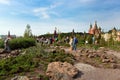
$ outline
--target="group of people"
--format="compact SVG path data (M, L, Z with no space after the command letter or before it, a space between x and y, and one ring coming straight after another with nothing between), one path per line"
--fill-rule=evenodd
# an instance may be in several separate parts
M75 37L71 37L69 42L70 46L70 51L74 50L75 52L77 48L78 39L74 36Z
M69 41L70 47L70 51L74 50L75 51L76 51L78 40L75 36L74 37L70 37ZM10 52L9 42L9 38L6 38L4 42L4 51ZM37 39L40 41L48 41L50 45L51 44L52 44L54 40L51 38L49 40L45 39L45 40L41 38L42 39Z
M40 37L42 38L38 38L36 39L38 43L39 41L42 45L47 44L52 44L56 41L58 41L58 38L49 37L51 38Z

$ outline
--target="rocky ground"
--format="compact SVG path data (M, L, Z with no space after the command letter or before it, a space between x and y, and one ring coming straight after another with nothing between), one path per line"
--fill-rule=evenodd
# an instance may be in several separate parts
M58 77L60 78L59 80L116 80L120 80L120 75L119 77L120 71L120 52L115 51L102 47L97 50L92 50L84 48L80 48L76 51L70 51L69 48L65 47L61 47L59 48L63 50L61 51L65 51L66 54L70 54L74 55L74 56L76 60L77 61L73 64L75 65L71 65L67 63L61 63L59 62L52 65L51 69L48 68L46 72L47 75L49 75L48 73L50 73L50 75L55 75L58 76L56 73L59 73L57 74L62 75ZM0 58L9 58L11 56L16 56L20 54L25 54L23 53L25 52L21 53L21 51L17 50L16 50L9 53L2 53L0 54ZM23 79L24 77L24 79L21 80L41 80L40 78L36 79L35 78L34 79L35 75L34 73L33 78L29 73L22 77ZM51 51L55 52L56 50L56 48L53 48L45 50L46 51ZM43 72L39 69L36 69L36 74L42 73ZM21 78L21 77L19 76L16 77L10 80L20 80L17 78ZM57 78L52 76L53 80L58 80ZM57 66L56 68L52 68L55 66ZM61 79L63 76L64 78L65 79ZM54 74L52 71L54 71L55 70ZM55 71L57 70L58 72ZM73 76L68 76L71 75ZM65 70L65 74L64 72Z
M69 48L61 47L60 48L60 49L64 49L66 53L74 55L74 56L76 60L76 64L75 62L74 67L78 69L81 72L74 78L71 79L74 80L120 80L120 75L119 77L120 71L120 52L119 52L112 50L102 47L97 50L93 50L84 48L80 48L76 50L78 51L70 51L70 49ZM53 48L52 50L54 53L56 49L54 50ZM99 59L96 61L94 60Z
M109 50L104 48L100 48L100 49L96 51L92 50L94 51L78 49L77 52L73 51L69 51L69 49L65 49L65 51L73 54L76 56L79 56L84 55L88 57L86 58L91 58L96 57L96 53L98 57L99 56L104 60L104 59L108 59L108 60L104 62L103 60L103 64L107 64L111 63L111 65L114 65L112 67L108 69L109 68L99 67L101 68L92 66L89 64L87 64L79 62L74 65L80 72L81 70L81 74L74 80L120 80L120 75L119 77L120 71L120 67L118 67L119 65L119 61L117 64L116 62L114 63L115 62L110 61L112 62L108 61L112 58L113 58L112 60L117 60L117 62L120 58L120 52L112 51L114 50ZM105 54L103 55L109 58L104 58L104 57L102 58L103 52ZM114 69L115 64L118 65L117 68L118 69ZM90 55L91 53L92 52L93 55Z

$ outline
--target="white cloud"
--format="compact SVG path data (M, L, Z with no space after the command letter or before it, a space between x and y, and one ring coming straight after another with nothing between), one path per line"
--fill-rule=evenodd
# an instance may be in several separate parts
M41 18L41 17L45 19L49 19L51 16L51 14L57 16L59 16L59 14L52 9L54 9L62 4L63 3L55 3L51 5L46 7L41 7L33 9L33 13L37 16Z
M0 0L0 4L5 4L9 5L10 4L10 0Z
M52 8L52 9L57 7L63 4L62 2L57 2L55 3L51 5L50 4L50 8Z
M78 0L79 2L84 3L90 3L96 0Z
M48 13L48 9L50 8L44 7L40 7L42 8L37 8L32 11L36 14L35 15L43 18L46 19L50 18L50 17Z
M39 7L41 8L37 8L33 10L35 13L42 12L44 12L49 9L46 7Z
M44 19L46 19L50 18L49 14L46 13L48 12L43 12L41 13Z

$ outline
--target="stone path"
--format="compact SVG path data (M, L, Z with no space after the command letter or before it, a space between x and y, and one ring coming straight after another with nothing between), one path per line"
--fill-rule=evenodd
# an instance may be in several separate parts
M80 70L82 74L81 74L79 78L75 79L76 80L120 80L120 69L110 69L96 68L90 65L81 63L78 63L74 65L76 68Z

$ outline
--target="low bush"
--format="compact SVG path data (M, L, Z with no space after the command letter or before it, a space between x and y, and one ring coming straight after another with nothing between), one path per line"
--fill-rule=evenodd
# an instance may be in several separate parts
M15 58L13 57L6 59L4 59L0 60L0 76L6 76L11 74L23 72L27 72L31 70L31 68L33 68L37 65L33 62L32 58L34 57L31 55L22 55Z

